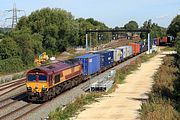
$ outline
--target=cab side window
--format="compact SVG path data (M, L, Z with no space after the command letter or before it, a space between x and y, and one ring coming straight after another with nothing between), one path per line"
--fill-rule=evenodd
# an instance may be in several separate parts
M59 74L55 76L55 84L59 82L60 82L60 74Z

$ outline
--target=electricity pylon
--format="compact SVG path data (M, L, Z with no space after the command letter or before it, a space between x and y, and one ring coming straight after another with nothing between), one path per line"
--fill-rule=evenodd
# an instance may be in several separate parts
M16 24L17 26L18 19L17 12L24 12L25 14L25 11L23 10L19 10L16 8L16 4L14 2L13 7L13 9L7 10L5 11L10 12L12 12L12 14L13 12L12 17L8 18L6 18L6 20L9 19L13 20L12 21L12 23L11 28L15 28Z

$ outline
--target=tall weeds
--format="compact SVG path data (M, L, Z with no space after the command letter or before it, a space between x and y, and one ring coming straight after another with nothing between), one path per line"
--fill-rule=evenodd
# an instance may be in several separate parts
M177 90L180 89L180 88L177 89L176 87L179 80L178 77L179 76L178 73L179 71L176 65L176 57L174 56L167 56L163 58L163 63L158 70L154 76L154 84L152 88L152 92L149 94L149 98L146 102L142 104L140 112L141 116L141 120L180 120L180 111L178 110L179 108L179 102L180 102L178 98Z

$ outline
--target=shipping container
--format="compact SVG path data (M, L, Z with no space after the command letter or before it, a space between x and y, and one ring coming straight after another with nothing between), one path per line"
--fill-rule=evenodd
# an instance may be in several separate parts
M100 56L100 67L101 69L106 68L107 68L111 65L113 64L114 60L114 56L113 51L99 51L101 52L97 52L94 54L99 54Z
M115 50L119 50L121 54L120 59L120 61L123 61L124 59L125 53L125 49L120 47L116 48L115 49Z
M133 56L132 55L132 46L124 46L127 47L127 57Z
M144 42L138 42L139 45L140 43L140 53L142 53L143 52ZM154 40L153 43L154 45Z
M83 75L91 75L99 71L100 69L100 55L98 54L86 54L81 56L75 57L82 62L83 68Z
M144 52L148 50L148 45L144 45L143 49L141 50Z
M128 45L132 46L132 51L133 55L139 54L140 52L140 44L136 43L129 43Z
M117 62L121 60L122 60L122 55L123 57L122 53L123 54L122 50L118 49L111 49L107 51L113 51L114 56L113 54L114 57L114 61Z
M168 37L162 37L162 41L163 43L167 43L168 41Z
M155 38L156 44L158 47L160 44L160 38Z
M156 37L154 40L153 38L153 45L156 45L157 43Z
M130 46L123 46L119 47L119 49L123 49L123 58L126 58L131 56L132 54L132 47Z
M125 47L122 46L114 49L122 50L121 51L122 53L122 57L121 55L120 60L123 61L126 57L126 51Z

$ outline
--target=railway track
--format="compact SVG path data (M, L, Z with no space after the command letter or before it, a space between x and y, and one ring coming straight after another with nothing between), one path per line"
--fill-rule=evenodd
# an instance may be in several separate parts
M0 93L0 97L16 89L20 87L25 85L25 83L24 83L17 85L17 86L12 88L12 89L6 91L1 94Z
M26 104L21 106L14 110L0 117L0 120L7 119L15 119L13 120L17 119L16 120L21 118L30 112L31 112L36 109L43 105L44 104L38 104L26 103Z
M11 97L4 99L0 101L0 120L7 119L18 119L24 116L30 112L34 110L43 105L44 104L34 104L30 102L26 101L27 96L24 91L23 93L17 94Z
M28 111L27 111L21 115L14 119L14 120L18 120L22 118L31 112L39 108L45 104L46 104L45 102L44 104L40 104L34 107Z
M25 116L31 112L32 112L37 109L44 105L45 104L47 103L37 104L33 103L29 102L30 103L26 102L25 104L20 103L17 105L20 105L20 107L18 107L15 109L5 114L0 117L0 120L7 119L19 120L20 119ZM6 108L4 107L11 107L13 103L14 104L16 103L16 105L18 101L15 101L14 103L14 100L12 104L8 105L10 104L4 106L1 110L4 109L8 109Z
M16 98L16 100L10 101L8 104L10 105L3 105L2 107L0 106L0 108L4 109L11 107L15 104L23 104L17 108L12 110L7 113L4 114L0 116L0 120L3 119L12 119L17 120L25 118L29 118L31 116L27 116L32 113L33 115L35 111L39 111L37 110L43 108L44 110L44 106L49 106L47 105L52 104L51 101L51 100L47 102L40 104L35 103L25 102L19 97L18 99ZM8 100L8 97L7 99L5 99L0 101L0 105L1 105L1 103ZM13 100L12 99L18 96L18 94L13 97L10 97L9 99ZM61 96L65 95L67 91L64 92L60 95ZM128 63L124 62L121 64L125 64L123 65L121 66L124 66L126 64ZM38 116L37 115L37 119L40 119L38 118L42 115ZM18 102L21 101L22 103L22 100L24 104ZM81 89L83 88L78 88ZM65 103L60 103L63 104ZM23 94L22 92L21 94ZM15 101L17 102L14 102ZM0 110L1 112L1 109Z
M0 97L18 88L25 85L25 79L20 79L22 80L15 81L8 83L6 83L0 86Z
M20 100L25 99L23 98L27 97L26 92L22 92L22 93L17 94L13 96L7 98L0 101L0 108L2 109L11 105L19 101Z
M23 82L16 82L15 84L11 84L11 85L0 88L0 91L2 91L12 87L16 86L20 84L25 84L25 81L21 81Z
M6 83L0 84L0 88L3 88L8 86L12 84L20 83L21 82L25 82L25 78L18 80L14 80Z

